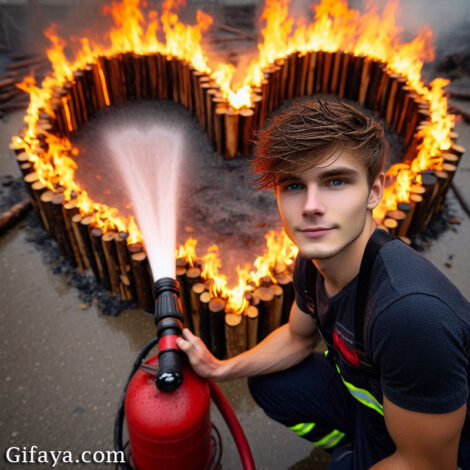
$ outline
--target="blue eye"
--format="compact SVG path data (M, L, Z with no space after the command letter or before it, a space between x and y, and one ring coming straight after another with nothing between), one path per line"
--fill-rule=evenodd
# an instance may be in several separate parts
M284 189L285 191L292 192L298 191L302 189L303 189L303 185L300 183L291 183L287 185L286 185Z
M337 178L332 180L328 183L334 188L338 188L342 187L345 183L346 182L342 179Z

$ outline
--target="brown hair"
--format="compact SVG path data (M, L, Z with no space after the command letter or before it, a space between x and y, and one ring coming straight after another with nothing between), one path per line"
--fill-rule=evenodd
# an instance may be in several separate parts
M337 150L351 150L363 161L368 172L369 187L383 168L385 157L386 142L382 126L366 116L355 108L337 99L322 98L311 101L296 104L287 110L275 116L265 129L258 131L256 138L256 150L253 162L253 173L258 176L254 181L259 189L276 187L281 176L301 173L327 159Z

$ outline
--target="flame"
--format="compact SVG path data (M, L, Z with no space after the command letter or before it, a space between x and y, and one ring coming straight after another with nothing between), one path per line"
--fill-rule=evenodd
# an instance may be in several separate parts
M450 133L456 118L448 113L444 90L449 81L438 78L427 87L420 78L424 61L433 60L432 32L425 26L411 42L402 42L396 20L400 13L398 1L392 0L381 11L369 1L365 13L349 8L346 0L324 0L312 6L314 20L310 23L303 17L296 20L289 15L289 0L267 0L260 18L262 40L258 45L258 56L249 64L240 83L234 83L235 67L230 64L219 63L211 66L202 46L203 35L214 22L210 15L198 10L195 24L188 25L181 22L176 11L184 5L184 0L164 0L160 12L148 10L141 0L114 1L103 7L103 13L114 22L101 43L87 37L71 38L69 44L59 36L58 27L52 24L44 33L52 45L46 52L54 70L38 85L33 77L28 77L16 86L30 94L30 101L24 120L27 127L23 135L13 137L12 146L24 147L41 181L52 191L63 190L66 200L74 199L82 215L92 215L96 224L106 230L110 229L129 232L128 243L142 241L142 236L132 216L124 219L116 209L91 200L86 192L74 179L77 164L73 158L79 153L69 140L40 129L40 117L44 112L54 118L57 102L63 102L68 130L73 128L68 98L62 87L74 79L74 73L93 63L97 74L94 78L100 84L103 104L109 106L111 101L100 57L108 57L128 52L138 54L159 53L184 60L198 71L206 74L218 85L223 96L235 110L251 106L252 91L262 83L265 70L293 53L305 54L311 51L344 51L385 62L390 73L397 73L406 78L407 84L429 107L429 121L419 133L418 157L411 162L396 165L388 170L386 179L392 182L385 190L382 202L374 212L374 218L382 220L387 210L395 209L398 202L409 200L411 184L420 184L419 172L427 168L442 169L442 152L451 147ZM227 277L219 272L221 266L217 247L213 245L201 259L204 265L203 276L214 279L211 292L227 299L230 309L242 314L246 306L245 293L267 276L275 282L273 270L279 262L291 263L298 251L285 234L270 232L266 237L266 252L254 261L253 266L237 267L239 282L232 290L227 287ZM176 257L184 257L191 267L197 263L196 240L191 238L177 250ZM40 148L38 136L40 132L45 135L47 150ZM159 41L157 34L165 40Z

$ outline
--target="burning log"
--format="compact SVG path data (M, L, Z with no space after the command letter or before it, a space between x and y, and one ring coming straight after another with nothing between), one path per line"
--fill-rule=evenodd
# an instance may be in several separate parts
M96 264L98 273L98 279L102 281L106 289L110 291L111 287L110 276L107 268L106 259L104 253L102 241L103 233L103 229L99 227L93 227L92 229L90 224L89 228L91 228L90 237L92 249Z
M393 235L399 236L401 228L406 218L406 213L400 210L391 210L387 212L383 224L388 228L390 233ZM395 223L389 222L385 221L392 221Z
M0 216L0 235L6 231L24 217L25 214L30 210L32 206L31 199L28 197L23 200L19 202L14 205L7 211Z
M192 287L190 293L190 301L192 313L192 321L194 333L198 336L200 336L200 312L199 307L200 305L199 300L200 296L206 289L204 283L200 282L196 282Z
M80 232L83 243L85 250L85 257L88 261L89 266L91 269L95 278L99 279L99 275L98 268L93 251L91 239L91 230L92 216L88 216L81 218L79 225ZM73 220L78 216L74 216L72 220Z
M283 301L281 319L281 324L287 323L289 319L290 312L295 295L294 292L292 275L286 272L285 273L277 274L275 277L278 284L283 290Z
M287 99L291 99L294 98L295 92L296 75L297 71L296 69L297 57L297 53L293 52L287 58L288 64L287 69L288 67L287 84ZM263 93L263 104L265 100L264 90ZM264 86L264 81L263 84Z
M219 359L223 359L226 354L225 325L225 301L221 298L217 297L210 300L209 304L210 320L210 330L212 351L213 355Z
M409 202L400 202L397 206L397 210L405 214L405 216L401 222L398 231L398 236L403 237L405 236L413 213L413 205Z
M365 105L371 77L372 65L376 61L372 61L369 57L365 57L362 68L360 80L360 84L358 96L358 101L359 105L363 106Z
M305 54L298 54L297 56L296 67L298 71L296 78L295 95L298 96L302 96L305 94L307 77L308 69L308 63L309 57Z
M331 77L332 69L332 65L333 57L334 53L325 51L323 54L323 67L322 74L321 93L328 93L330 90Z
M333 94L337 93L338 84L339 80L339 76L341 68L341 64L343 55L343 51L336 51L333 55L333 60L329 92Z
M356 56L352 55L349 63L346 90L346 97L353 100L357 101L359 92L363 66L364 66L365 56Z
M338 88L338 97L340 98L344 98L345 96L347 79L349 66L352 57L352 53L344 53L342 62L341 67Z
M197 318L198 307L198 303L192 294L192 290L193 286L197 283L202 283L201 276L201 269L195 266L190 268L186 272L186 283L188 295L189 302L188 302L190 309L191 315L188 316L191 318L190 323L193 327L193 331L195 331L196 325L194 325L194 318Z
M322 82L323 68L324 52L322 51L317 51L316 58L315 76L314 91L315 93L319 93L321 92Z
M224 155L224 151L226 147L225 140L225 115L227 112L227 107L219 104L216 108L214 118L214 129L216 146L216 150L218 155Z
M384 101L383 114L385 118L386 124L391 124L392 120L395 103L396 96L400 77L398 74L390 74L389 78L387 90Z
M313 95L315 87L316 62L317 56L316 50L308 53L308 63L306 81L306 94L309 96Z
M240 124L240 128L239 132L240 138L238 145L241 150L243 156L246 157L250 156L252 141L252 134L254 115L254 111L251 109L242 109L239 113Z
M270 332L270 316L272 312L274 301L274 295L271 290L267 287L260 287L255 290L254 295L258 297L260 301L258 306L259 316L258 338L258 342L262 341Z
M63 204L63 213L66 230L69 241L72 248L73 256L78 267L80 272L83 272L85 268L80 251L77 239L73 228L72 221L74 216L79 213L79 209L74 201L70 201Z
M121 293L120 270L119 263L115 241L118 235L115 231L107 231L102 237L102 241L103 249L107 270L109 274L109 278L112 292L118 295L122 294Z
M270 290L273 295L273 299L272 306L269 313L269 331L271 332L278 328L281 324L282 317L283 301L283 289L279 285L275 284L270 286Z
M48 221L41 202L41 196L47 189L44 183L38 180L34 182L31 186L33 197L34 202L35 200L35 207L38 212L43 226L46 231L50 234L50 230Z
M71 219L71 225L80 254L80 258L83 265L83 269L88 269L91 267L89 258L88 257L88 253L86 247L85 241L83 238L80 228L80 224L82 217L78 212L77 214L73 215Z
M247 341L245 317L241 315L230 313L225 314L225 326L226 348L227 357L230 358L242 353L247 349Z
M51 199L50 205L55 237L62 255L67 259L69 259L74 266L75 264L75 260L73 250L68 236L64 218L62 206L63 206L65 199L64 195L61 193L54 193Z
M155 304L153 294L153 282L148 260L146 253L144 251L140 251L131 255L131 264L133 276L135 284L137 303L140 309L153 314L155 309Z
M409 93L410 89L406 84L406 80L403 76L398 79L398 85L396 96L394 109L392 113L392 118L391 123L394 129L398 132L398 128L399 122L404 110L405 96Z
M122 300L127 300L131 301L135 299L136 296L133 287L134 285L132 277L132 273L129 253L127 246L128 232L119 232L115 238L116 253L119 267L120 295Z
M211 336L210 323L211 313L209 309L209 304L211 300L210 292L204 291L199 298L199 333L200 337L205 344L209 350L212 350L211 340Z
M251 349L257 345L258 341L258 332L259 314L257 306L249 305L246 311L247 323L246 328L247 326L247 349Z
M225 126L225 158L231 159L235 157L237 153L238 147L238 137L239 119L239 115L238 111L230 107L229 107L226 112L224 116L225 120L224 122Z

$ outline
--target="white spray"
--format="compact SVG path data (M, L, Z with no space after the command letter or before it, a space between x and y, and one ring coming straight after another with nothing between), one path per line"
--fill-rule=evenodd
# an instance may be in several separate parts
M106 142L116 166L120 173L132 205L132 211L144 238L147 253L153 275L155 281L162 277L168 277L175 278L175 260L177 209L177 186L179 182L179 175L180 165L183 155L182 134L170 128L154 125L146 128L130 128L114 129L106 134Z

